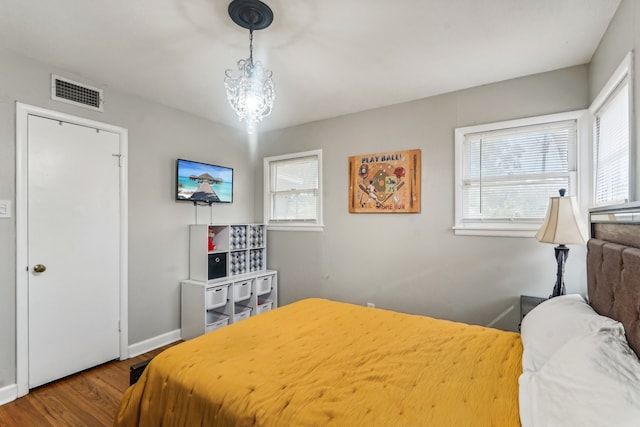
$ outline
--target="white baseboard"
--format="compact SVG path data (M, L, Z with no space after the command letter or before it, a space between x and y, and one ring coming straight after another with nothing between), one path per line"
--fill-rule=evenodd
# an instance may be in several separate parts
M181 339L181 330L179 329L133 344L129 346L129 358L135 357L146 352L153 350L168 344L172 343Z
M133 344L129 346L129 358L135 357L139 355L177 341L181 339L181 330L179 329ZM17 384L12 384L7 386L0 388L0 406L13 401L17 399L18 395Z
M13 385L6 386L2 388L0 388L0 405L3 405L17 399L17 384L11 384Z
M497 323L509 313L517 307L514 305L510 306L506 309L506 310L501 313L494 319L485 326L487 327L493 327Z

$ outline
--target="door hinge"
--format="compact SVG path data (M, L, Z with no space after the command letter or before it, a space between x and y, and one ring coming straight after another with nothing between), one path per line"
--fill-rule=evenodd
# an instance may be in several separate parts
M121 154L112 154L112 156L117 157L118 157L118 166L121 167L123 166L123 157L125 157Z

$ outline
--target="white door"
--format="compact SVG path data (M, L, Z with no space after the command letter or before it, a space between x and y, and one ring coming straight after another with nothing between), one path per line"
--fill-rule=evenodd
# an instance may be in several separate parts
M28 115L28 208L28 320L29 389L119 357L120 198L119 179L119 134L37 116Z

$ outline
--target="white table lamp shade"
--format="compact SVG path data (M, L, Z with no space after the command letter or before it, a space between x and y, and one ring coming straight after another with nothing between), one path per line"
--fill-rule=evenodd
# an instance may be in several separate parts
M586 236L584 232L584 226L580 216L575 196L567 196L565 197L551 197L544 221L536 236L537 240L544 243L563 244L585 244L586 240Z

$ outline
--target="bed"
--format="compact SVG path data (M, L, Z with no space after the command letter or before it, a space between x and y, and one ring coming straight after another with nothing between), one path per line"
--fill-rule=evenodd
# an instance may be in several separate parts
M636 354L640 349L640 246L640 232L630 239L628 229L640 229L640 222L623 220L636 206L592 213L592 238L588 244L588 288L591 306L578 294L554 298L533 309L522 321L522 334L320 299L306 299L226 327L167 349L151 361L136 384L128 389L122 399L114 426L498 426L640 426L640 362Z

